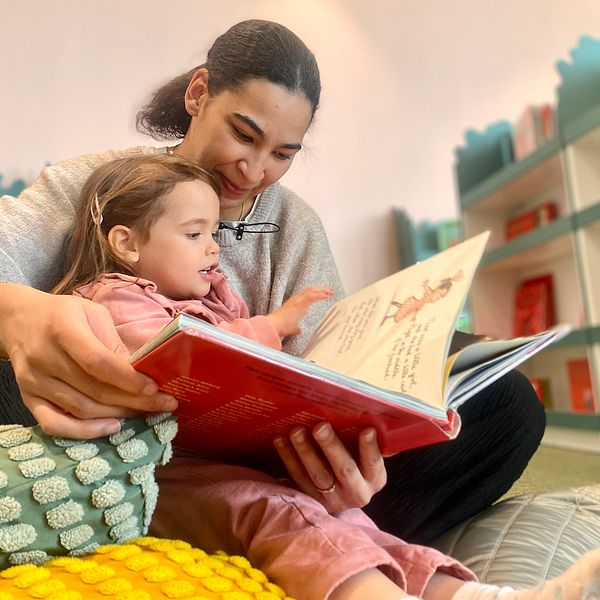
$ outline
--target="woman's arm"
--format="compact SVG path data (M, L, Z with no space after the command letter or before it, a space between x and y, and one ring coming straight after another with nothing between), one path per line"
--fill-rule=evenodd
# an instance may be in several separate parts
M175 400L158 392L156 383L136 371L126 360L129 355L116 332L111 316L104 307L84 299L68 296L55 296L18 284L0 283L0 354L10 359L20 388L23 401L45 432L52 435L84 439L107 435L120 429L118 418L140 412L172 411L176 406Z

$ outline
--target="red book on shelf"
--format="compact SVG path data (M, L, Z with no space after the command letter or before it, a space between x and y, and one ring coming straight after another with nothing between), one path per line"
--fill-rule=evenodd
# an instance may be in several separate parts
M535 209L530 211L516 216L508 220L506 224L506 239L509 240L522 234L534 230L537 226L537 217Z
M516 290L514 313L514 336L520 336L531 335L545 330L555 324L553 282L552 274L549 274L523 281Z
M557 206L555 202L547 202L535 208L511 218L506 222L505 237L509 240L540 227L547 225L557 217Z
M543 406L548 409L552 407L552 402L550 394L550 388L548 379L542 378L530 377L529 380Z
M577 359L567 361L567 368L569 381L571 405L573 411L589 413L594 412L595 403L589 367L587 359Z

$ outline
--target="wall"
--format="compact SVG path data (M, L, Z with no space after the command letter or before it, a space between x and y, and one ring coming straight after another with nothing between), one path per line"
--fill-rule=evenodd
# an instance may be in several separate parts
M600 3L595 0L480 0L421 0L417 2L406 0L221 0L215 3L202 0L0 0L2 31L0 59L0 172L7 177L33 178L44 164L86 152L121 147L150 141L134 132L134 115L149 93L165 80L201 62L213 39L235 21L252 17L275 19L292 28L314 51L320 63L323 83L322 107L307 139L307 148L284 180L321 213L346 287L351 291L395 270L397 266L390 207L404 205L415 219L451 218L457 212L452 168L454 147L462 143L465 128L481 129L502 117L513 121L528 102L553 101L558 78L553 63L566 57L582 33L595 34L600 24Z

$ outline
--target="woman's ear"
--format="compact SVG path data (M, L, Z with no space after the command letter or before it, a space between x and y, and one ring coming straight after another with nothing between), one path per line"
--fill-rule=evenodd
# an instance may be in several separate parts
M185 106L186 110L190 116L194 117L198 114L200 107L208 95L208 83L209 77L208 70L204 68L200 68L194 73L186 90L184 98Z
M121 259L127 263L132 265L138 262L139 258L139 243L136 235L134 231L126 226L116 225L109 232L107 237L108 243L114 253Z

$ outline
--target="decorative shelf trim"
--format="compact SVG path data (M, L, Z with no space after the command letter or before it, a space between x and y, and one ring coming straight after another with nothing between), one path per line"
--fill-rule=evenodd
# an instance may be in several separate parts
M591 414L567 412L563 412L547 410L546 413L546 417L547 425L583 429L600 430L600 414Z
M554 343L549 349L563 347L584 346L589 343L590 335L590 328L582 328L571 331L568 335Z
M560 139L555 137L526 157L520 161L511 163L487 178L460 196L460 202L463 209L469 208L476 204L482 199L490 195L515 179L524 174L559 152L561 145Z
M593 129L600 124L600 105L598 105L570 121L560 126L560 133L563 144L571 144L579 137Z
M503 121L490 125L482 134L468 129L465 135L466 143L455 150L460 204L463 208L469 208L483 198L530 169L549 155L558 151L600 124L600 39L582 35L577 46L570 51L571 61L558 61L556 65L561 81L557 89L557 136L520 161L512 162L512 151L506 148L507 142L506 137L512 131L512 124ZM477 155L483 151L483 158Z

